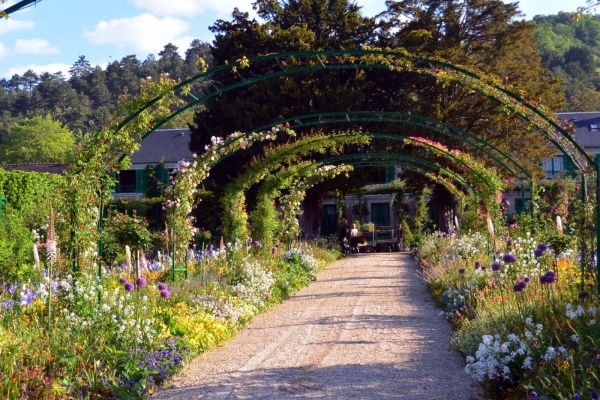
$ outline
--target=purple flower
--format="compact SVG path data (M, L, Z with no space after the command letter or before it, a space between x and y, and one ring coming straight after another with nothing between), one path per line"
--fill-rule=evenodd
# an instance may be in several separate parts
M481 267L481 263L480 261L476 261L475 264L475 269L477 269Z
M575 400L580 400L581 398L581 396L577 393L576 392L573 398Z
M543 243L539 243L541 244L538 244L537 249L541 250L542 251L546 251L548 248L549 247L545 244Z
M525 276L523 280L525 283L529 283L531 280L531 278L527 276L526 277Z
M272 249L272 254L275 255L277 253L278 247L276 246L275 245Z
M130 292L134 291L135 287L134 283L128 282L126 284L125 282L124 289L129 292Z
M508 253L503 256L503 261L506 263L513 263L517 260L515 255Z
M170 297L170 293L169 291L165 289L166 290L161 290L160 293L161 298L168 299Z
M554 272L550 271L547 271L546 274L546 283L550 284L555 282L556 278Z
M142 277L140 277L136 280L136 284L141 288L141 287L145 287L147 283L146 279Z
M482 271L486 271L486 267L484 266L482 266L481 269Z
M526 284L522 281L521 281L516 284L515 284L513 288L515 292L521 292L524 288L525 290Z
M254 240L250 237L248 237L247 241L248 243L252 243L253 241Z
M254 244L258 249L259 247L259 249L263 247L262 243L258 241L255 241Z
M465 272L465 268L460 268L458 272L460 273L458 274L464 274Z
M590 397L593 399L599 399L599 397L598 393L594 391L590 391Z
M119 280L120 283L122 284L126 284L128 281L129 280L125 277L121 277Z
M544 251L542 251L542 250L538 248L539 249L534 250L534 254L535 258L539 258L539 257L543 256Z
M168 290L168 288L167 284L163 283L159 283L158 285L158 289L159 291Z
M492 271L499 271L501 268L501 264L498 262L496 261L492 263L491 266Z
M530 398L531 399L537 399L537 392L536 392L532 390L532 392L531 390L529 394Z
M591 297L589 292L585 290L583 290L578 294L578 298L582 300L585 299L589 299Z
M539 280L541 284L545 284L547 283L546 276L547 275L544 275L540 276Z

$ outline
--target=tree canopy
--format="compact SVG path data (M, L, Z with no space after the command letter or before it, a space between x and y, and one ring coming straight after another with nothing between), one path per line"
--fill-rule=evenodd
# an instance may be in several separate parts
M0 146L0 157L4 163L8 164L27 163L47 163L64 162L68 161L74 150L75 141L75 137L71 131L58 121L53 120L50 115L27 118L22 121L11 126L10 132L3 142Z

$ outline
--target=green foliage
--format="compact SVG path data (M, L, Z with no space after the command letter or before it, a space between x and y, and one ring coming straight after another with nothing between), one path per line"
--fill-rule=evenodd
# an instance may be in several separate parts
M21 215L17 210L9 206L4 208L0 217L0 281L15 283L27 281L35 277L39 272L34 270L34 258L32 248L35 242L35 240L31 230L27 228Z
M147 222L144 218L138 217L135 213L131 216L116 212L112 212L106 222L105 225L106 236L113 239L115 242L123 248L127 245L133 250L138 250L146 248L149 246L152 240L152 236L147 228Z
M535 41L541 51L542 59L555 74L563 80L567 102L564 111L592 111L597 109L597 98L600 87L597 77L597 59L600 54L600 15L591 15L587 18L578 18L579 13L571 12L564 12L554 15L538 15L533 20L537 26L535 32Z
M60 122L53 120L50 115L43 116L38 116L31 118L27 118L22 121L11 126L9 134L0 144L0 157L4 163L11 164L38 163L48 163L65 162L69 160L74 150L75 140L73 133Z
M0 197L5 197L10 205L16 210L21 213L24 223L31 229L35 229L47 222L50 200L57 202L61 202L61 188L65 181L61 175L45 173L41 173L17 171L9 172L0 168Z
M411 242L412 244L414 240L413 235L411 231L410 226L407 220L406 219L402 219L401 223L403 234L403 246L405 247L409 247L410 249Z

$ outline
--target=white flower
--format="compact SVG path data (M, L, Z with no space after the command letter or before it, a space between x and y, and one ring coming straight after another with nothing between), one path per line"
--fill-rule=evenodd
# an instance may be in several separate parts
M578 334L575 334L571 335L571 340L576 343L578 343L579 339L579 335Z

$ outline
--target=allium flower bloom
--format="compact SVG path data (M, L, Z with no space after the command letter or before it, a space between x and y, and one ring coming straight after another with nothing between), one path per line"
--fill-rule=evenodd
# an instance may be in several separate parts
M546 251L548 248L549 247L545 244L543 243L539 243L541 244L538 244L537 249L541 250L542 251Z
M591 398L594 399L598 399L600 398L597 392L593 391L589 391L591 392L589 393Z
M465 268L460 268L458 272L460 273L458 274L464 274L465 272Z
M540 249L539 248L535 250L534 249L534 254L535 258L538 258L542 256L544 252Z
M578 298L581 299L589 299L591 297L589 292L585 290L583 290L578 294Z
M531 400L532 399L537 399L538 397L537 392L536 392L532 390L529 394Z
M506 263L513 263L517 260L515 255L508 253L503 256L503 261Z
M142 277L140 277L136 280L136 284L139 286L137 287L145 287L147 283L146 279Z
M525 283L529 283L531 280L531 278L527 276L526 277L525 276L523 280Z
M513 288L515 292L521 292L526 286L525 282L521 281L516 284L515 284Z
M255 241L254 244L257 248L261 248L263 247L261 242Z
M475 269L477 269L481 267L481 263L480 261L476 261L475 264Z
M491 267L492 271L499 271L501 269L501 265L500 263L496 261L491 264Z
M161 298L162 298L166 299L170 297L170 293L169 291L165 289L166 290L161 290L160 294Z
M158 289L159 291L168 290L168 288L167 284L163 283L159 283L158 285Z
M119 280L120 283L122 284L126 284L128 281L129 280L125 277L121 277Z
M275 245L272 249L272 254L275 255L277 253L278 247L276 246Z
M126 283L125 283L124 287L126 291L130 292L134 291L135 287L134 283L128 282Z

